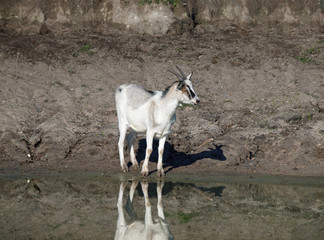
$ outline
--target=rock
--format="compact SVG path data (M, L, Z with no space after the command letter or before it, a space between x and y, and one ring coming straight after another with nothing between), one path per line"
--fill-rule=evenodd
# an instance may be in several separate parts
M298 124L301 123L301 122L303 118L302 114L291 113L287 113L286 118L285 116L285 121L288 123L294 124Z

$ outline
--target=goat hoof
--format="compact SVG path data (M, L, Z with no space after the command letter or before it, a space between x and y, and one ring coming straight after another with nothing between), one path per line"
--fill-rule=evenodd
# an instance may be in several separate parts
M128 167L126 166L122 166L122 172L128 172Z
M142 176L144 177L148 177L148 172L141 172Z
M138 163L136 161L135 165L133 162L133 165L134 169L138 169L139 167Z
M159 170L157 173L158 177L164 177L165 175L164 171L163 170Z

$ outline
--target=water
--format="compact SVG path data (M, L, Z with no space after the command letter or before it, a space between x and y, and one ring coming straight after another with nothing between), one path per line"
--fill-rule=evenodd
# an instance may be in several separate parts
M168 177L164 180L152 179L144 181L140 179L130 180L127 174L120 175L123 180L119 180L119 176L95 175L31 177L15 177L1 176L0 181L0 239L113 239L118 236L122 239L123 234L133 239L145 239L141 234L145 233L152 236L158 235L164 239L308 239L324 239L324 178L268 178L230 177L176 177Z

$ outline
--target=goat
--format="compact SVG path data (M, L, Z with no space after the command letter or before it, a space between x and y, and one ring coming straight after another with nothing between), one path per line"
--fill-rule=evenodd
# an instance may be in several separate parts
M162 161L165 141L171 130L171 128L176 119L176 111L180 103L181 104L195 105L201 103L194 90L191 81L192 74L186 76L178 66L177 68L181 74L168 70L172 73L180 80L175 82L163 91L149 91L136 84L122 85L117 88L115 96L119 130L120 135L118 144L120 160L120 164L123 172L129 171L125 162L123 150L124 148L124 141L128 128L130 132L127 137L131 160L132 164L135 168L139 167L135 156L133 144L138 133L146 133L146 141L147 145L145 158L141 173L144 177L148 176L148 162L152 152L153 138L159 139L157 172L158 176L164 176L164 171L162 165Z
M133 181L130 189L127 203L125 207L129 216L131 217L131 221L127 224L124 212L123 201L123 194L126 186L126 182L121 182L118 197L117 205L118 211L118 215L117 226L115 235L114 240L142 239L143 240L155 239L166 240L173 240L174 238L169 229L169 225L166 221L163 209L162 200L162 190L165 182L158 182L156 192L157 190L157 202L158 218L153 221L152 214L151 205L148 192L148 182L140 182L141 186L144 197L145 207L145 216L144 221L136 220L136 214L133 208L133 198L135 190L138 184L138 181Z

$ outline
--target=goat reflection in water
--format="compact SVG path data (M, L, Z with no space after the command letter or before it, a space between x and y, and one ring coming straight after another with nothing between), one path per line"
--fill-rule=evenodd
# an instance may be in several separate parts
M132 220L135 218L136 214L133 209L132 205L134 193L138 184L138 181L133 181L131 186L127 203L125 207L132 221L127 224L126 219L124 214L123 197L124 191L126 187L126 182L121 182L118 197L117 208L118 206L118 214L117 227L114 240L126 240L130 239L135 240L152 240L159 239L164 240L169 240L173 239L173 235L170 233L168 224L165 219L162 203L162 190L164 185L164 181L157 183L157 202L158 218L153 222L152 216L151 205L148 193L148 182L142 182L140 183L144 197L145 207L145 215L144 222L139 220Z

